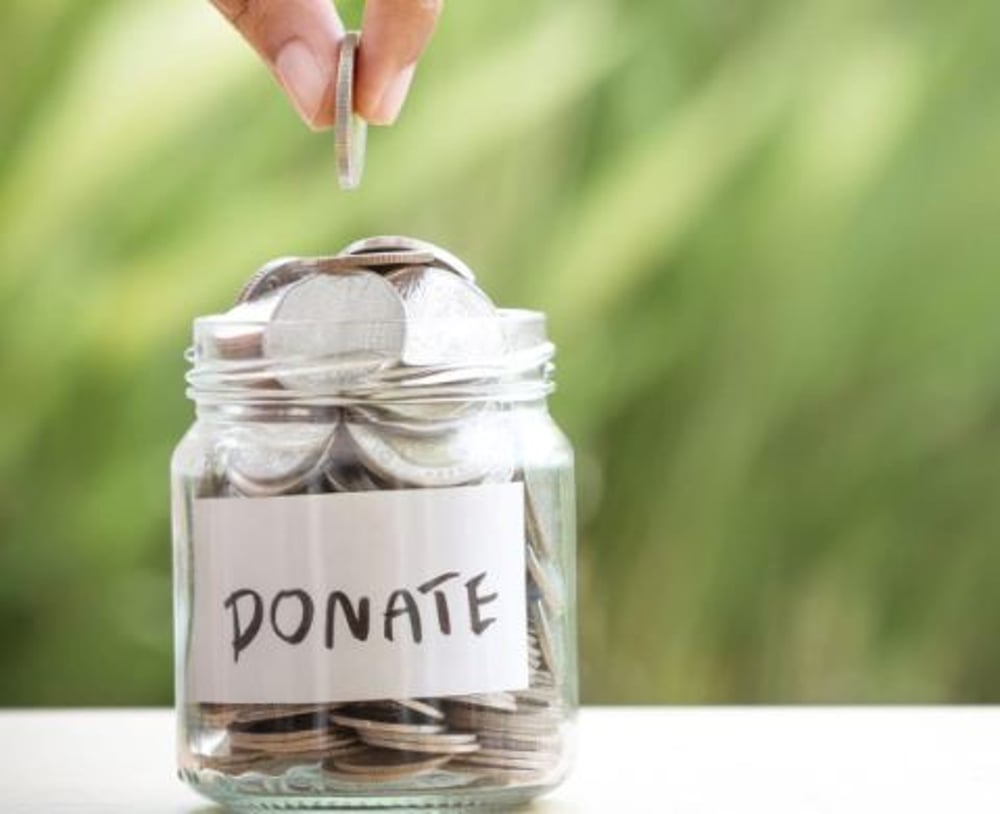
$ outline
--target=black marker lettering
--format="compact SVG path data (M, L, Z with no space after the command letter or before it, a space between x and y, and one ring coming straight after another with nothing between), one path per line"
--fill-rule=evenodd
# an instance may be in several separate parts
M493 602L499 597L497 593L482 596L478 594L479 585L486 577L486 572L482 572L465 583L467 589L470 620L472 632L476 635L480 635L497 620L493 618L482 619L479 610L480 606Z
M393 641L393 623L395 618L404 614L409 617L413 639L415 643L420 643L422 639L422 630L419 612L416 602L410 592L404 589L394 590L387 601L384 625L384 636L389 641ZM402 601L404 608L397 607L398 601Z
M224 603L224 607L232 610L233 632L232 644L233 648L234 662L238 662L240 652L250 644L259 632L263 619L263 600L257 592L250 589L241 589L231 593ZM253 612L249 623L245 629L241 628L238 602L244 598L251 598L253 603Z
M341 591L334 591L329 594L326 611L326 628L325 641L327 649L332 649L334 645L334 636L336 609L339 605L343 610L346 621L352 635L356 640L367 641L370 631L370 600L366 597L361 597L356 612L349 597Z
M271 604L270 615L271 624L274 631L280 638L290 644L297 644L304 640L311 627L314 615L314 603L306 591L299 589L294 589L277 592ZM279 604L285 600L293 597L299 600L301 607L301 617L298 627L290 634L285 633L279 628L278 619Z
M451 631L450 616L447 598L444 592L434 589L449 580L459 576L458 572L447 572L418 586L418 590L424 595L433 590L440 630L444 635L450 635Z

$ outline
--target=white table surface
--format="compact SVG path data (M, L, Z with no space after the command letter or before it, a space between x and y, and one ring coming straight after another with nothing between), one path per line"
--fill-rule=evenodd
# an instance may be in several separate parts
M573 812L715 812L722 814L845 812L972 814L1000 812L1000 708L679 708L587 708L581 713L580 746L576 769L565 785L527 810L535 814L569 814ZM168 710L12 711L0 711L0 812L88 812L144 814L221 814L222 810L191 792L174 777L174 719Z

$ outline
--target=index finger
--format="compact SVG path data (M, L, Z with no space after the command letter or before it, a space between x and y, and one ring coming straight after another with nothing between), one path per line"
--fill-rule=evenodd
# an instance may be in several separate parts
M334 117L333 97L340 40L343 36L343 26L332 4L327 0L210 0L265 60L304 120L316 129L332 126Z
M432 34L443 5L443 0L367 0L363 17L361 43L358 55L358 70L355 107L362 117L375 124L390 124L396 119L407 94L417 62Z

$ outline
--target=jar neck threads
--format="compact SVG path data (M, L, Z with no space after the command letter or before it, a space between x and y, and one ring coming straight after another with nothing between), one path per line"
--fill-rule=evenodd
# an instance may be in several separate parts
M545 336L544 316L530 311L502 310L484 327L485 320L445 320L435 326L409 326L405 351L397 357L385 352L378 338L401 327L366 323L312 323L238 322L212 317L195 320L194 343L185 356L192 366L187 375L187 395L202 409L229 405L276 411L343 406L376 407L401 403L472 402L509 403L542 400L552 389L554 345ZM501 352L484 353L477 349L474 336L485 327L503 336ZM294 335L293 345L301 348L303 336L316 353L291 355L280 353L285 339Z

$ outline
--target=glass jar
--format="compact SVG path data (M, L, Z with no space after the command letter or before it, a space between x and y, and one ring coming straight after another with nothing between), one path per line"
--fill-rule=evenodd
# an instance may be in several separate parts
M518 803L549 790L563 778L570 764L577 697L575 622L575 546L572 449L548 413L553 351L540 313L498 309L494 316L428 325L261 321L245 312L195 320L189 394L196 404L197 419L177 448L172 463L175 570L176 681L180 776L206 797L241 810ZM503 336L503 354L473 362L381 358L370 339L400 331L432 338L447 334L466 345L486 330ZM270 331L272 349L285 346L273 337L335 335L342 349L356 340L363 352L313 357L258 354L261 333Z

